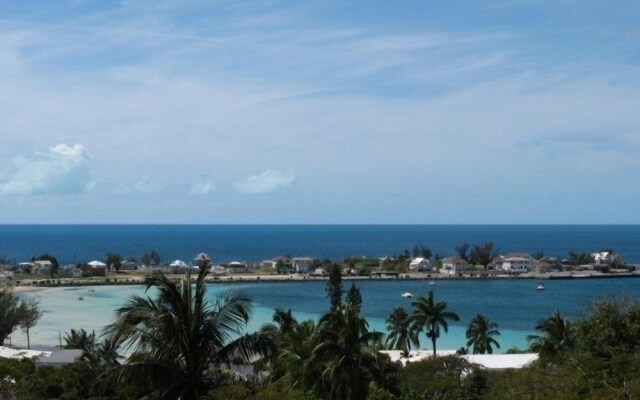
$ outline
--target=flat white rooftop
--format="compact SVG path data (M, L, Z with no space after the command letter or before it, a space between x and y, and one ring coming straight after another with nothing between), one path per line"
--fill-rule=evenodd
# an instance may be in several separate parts
M487 369L497 370L504 369L518 369L526 366L539 358L538 354L534 353L527 353L523 354L475 354L461 355L460 357L473 364L479 365ZM433 356L433 352L428 350L411 350L408 358L402 357L402 352L398 350L380 351L388 355L392 362L400 361L403 366L410 362L415 362L423 360ZM438 356L454 355L456 352L452 350L437 351Z

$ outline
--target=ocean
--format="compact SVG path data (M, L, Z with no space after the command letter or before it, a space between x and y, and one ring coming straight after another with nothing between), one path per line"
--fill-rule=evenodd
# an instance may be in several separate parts
M618 279L552 280L545 282L546 290L536 291L537 282L532 280L458 280L438 281L436 286L429 286L427 281L407 281L395 280L385 281L365 280L356 282L363 296L363 313L373 329L385 332L385 319L394 308L402 306L410 312L412 299L401 298L401 294L408 291L416 296L426 294L429 289L434 289L436 301L447 301L448 308L459 314L461 321L451 323L448 334L443 332L438 344L438 348L455 350L466 344L465 331L470 320L478 313L483 314L498 323L501 333L498 339L502 352L514 346L523 349L527 346L526 336L533 333L537 322L557 310L574 320L588 313L589 303L608 296L624 296L640 301L640 278ZM97 286L77 288L49 288L36 292L20 294L27 297L38 296L45 313L40 322L31 331L31 341L37 346L51 347L58 344L59 337L73 328L82 328L100 333L103 327L113 321L116 309L124 304L131 295L144 295L144 286ZM321 281L307 282L290 281L281 283L265 282L210 284L208 293L211 298L228 291L242 292L252 299L254 306L248 330L253 332L271 320L275 308L292 309L297 319L318 319L329 307L325 291L326 283ZM26 337L21 331L15 331L12 338L12 344L20 346L26 345ZM429 348L429 343L423 336L421 343L423 348ZM351 284L345 281L345 290ZM85 300L79 301L80 295Z
M176 259L190 261L198 252L207 252L215 262L242 261L258 261L284 254L334 259L339 259L351 256L386 256L411 248L416 244L427 244L435 253L444 256L453 255L456 246L464 242L480 244L492 240L502 254L514 251L543 252L547 255L565 257L569 251L597 251L610 247L624 256L627 262L640 263L640 225L0 225L0 257L13 262L21 262L44 253L53 254L63 265L105 258L106 252L115 252L127 257L140 258L146 251L157 250L163 261L171 262Z
M108 251L138 258L144 253L155 248L168 263L174 259L191 260L198 252L208 252L217 263L234 260L255 261L283 254L335 259L359 255L384 256L399 252L416 244L425 244L442 256L452 255L456 246L462 242L475 243L493 241L502 254L513 251L543 252L547 255L564 257L570 251L596 251L611 247L632 263L640 263L640 226L493 225L414 225L393 226L389 225L305 225L301 226L269 225L141 225L59 225L27 226L2 225L0 229L0 257L18 263L43 253L53 254L63 264L102 259ZM536 322L557 309L574 319L586 311L586 304L603 296L625 294L636 299L640 293L640 279L600 279L591 280L548 281L544 292L535 291L536 282L529 280L451 281L439 282L435 288L437 300L445 301L462 317L439 342L442 349L457 349L465 344L464 331L471 318L478 313L485 314L500 325L502 350L514 346L526 348L526 335L533 333ZM72 328L99 331L113 319L113 313L130 295L144 293L141 286L107 286L94 288L50 288L34 294L41 297L45 313L41 321L32 331L32 343L42 346L57 346L59 336ZM211 284L211 296L226 290L243 290L254 300L255 306L249 330L255 330L271 319L274 308L292 308L298 319L317 318L328 308L323 282L262 283ZM408 291L418 295L428 291L426 281L358 281L364 300L364 313L373 328L384 331L386 316L397 306L410 307L410 301L401 297L401 293ZM13 344L25 345L24 335L18 331L12 337Z

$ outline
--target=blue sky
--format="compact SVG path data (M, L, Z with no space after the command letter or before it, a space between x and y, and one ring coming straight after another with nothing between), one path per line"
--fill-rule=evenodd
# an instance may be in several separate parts
M475 1L286 1L136 0L124 1L68 0L30 1L0 2L0 223L640 223L640 4L636 1L537 1L533 0Z

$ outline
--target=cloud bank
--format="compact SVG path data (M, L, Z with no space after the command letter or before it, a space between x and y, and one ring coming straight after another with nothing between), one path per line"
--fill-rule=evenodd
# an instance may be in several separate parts
M92 158L87 149L81 143L70 146L66 144L60 144L50 147L46 154L36 154L30 157L20 156L13 161L15 165L13 171L9 172L9 178L0 184L0 194L9 195L67 194L84 192L92 187L96 183L92 180L90 162Z
M253 175L242 181L238 181L234 183L234 186L238 192L250 194L262 194L275 192L284 189L289 188L294 182L296 177L293 170L280 171L272 169L269 169L258 175Z

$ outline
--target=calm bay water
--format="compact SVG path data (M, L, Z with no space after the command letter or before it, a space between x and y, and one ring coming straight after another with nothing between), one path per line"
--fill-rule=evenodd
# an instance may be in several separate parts
M176 259L191 260L196 253L203 251L213 256L215 262L235 260L259 260L282 254L336 259L357 255L385 256L419 244L428 244L436 254L451 255L457 245L463 242L478 243L492 240L503 254L510 251L544 252L548 255L565 256L570 250L589 251L612 248L624 255L628 262L640 262L640 226L557 226L553 225L465 226L350 226L315 225L305 226L209 226L146 225L142 226L67 225L26 226L0 225L0 257L18 262L43 253L53 254L64 264L100 259L109 251L139 258L146 251L157 249L165 262ZM502 349L526 346L526 335L532 332L537 321L558 309L576 319L586 303L604 295L625 293L634 299L640 295L640 279L606 279L577 281L549 281L545 292L536 292L534 281L455 281L439 282L435 288L437 299L446 301L462 318L461 322L452 325L449 333L440 340L442 348L455 349L464 345L464 331L470 319L477 313L483 313L500 324ZM58 344L58 334L75 327L99 331L113 319L113 312L132 294L143 294L143 287L103 287L74 289L55 288L38 292L46 312L41 322L33 331L33 343L49 346ZM318 318L327 308L323 282L262 283L211 285L211 295L227 290L243 290L257 303L249 330L254 330L270 320L274 308L292 308L299 319ZM364 312L374 329L384 330L384 319L396 306L410 307L410 301L399 296L406 291L421 295L428 290L425 282L407 281L360 281L364 301ZM14 344L24 344L24 334L17 332L13 336ZM83 295L84 301L76 300Z
M439 281L435 287L427 286L427 281L357 281L363 296L364 305L363 311L372 327L381 331L385 330L384 318L396 307L401 306L410 311L411 300L399 296L407 290L417 295L426 293L429 288L433 288L437 300L447 301L449 307L460 315L462 321L452 324L448 334L442 336L439 342L440 349L457 349L465 344L464 331L471 318L478 313L482 313L498 323L502 334L499 340L504 351L513 346L526 348L526 335L532 333L538 319L548 316L557 309L571 318L577 318L585 312L587 303L605 296L623 295L640 300L640 278L624 279L575 280L545 281L546 291L540 292L535 290L537 282L530 280L495 280L479 281L465 280ZM52 347L58 343L58 335L73 328L99 331L114 319L114 310L123 305L127 298L134 294L143 295L143 286L104 286L92 288L52 288L33 293L27 293L22 296L39 296L46 312L40 323L32 331L32 343ZM209 285L211 298L226 291L242 291L256 303L248 330L253 331L271 320L274 308L292 308L296 317L300 320L309 318L316 319L329 308L324 282L261 283L238 283ZM26 341L24 333L14 332L13 344L24 345ZM422 341L423 347L428 345L425 337ZM77 299L83 295L83 302Z
M138 258L146 251L156 249L165 262L176 259L191 260L195 254L204 251L213 256L215 263L236 260L255 261L283 254L334 259L360 255L384 256L399 252L416 244L427 244L434 252L444 256L453 254L455 246L463 242L478 243L493 241L501 252L519 251L534 252L542 251L551 256L565 256L570 250L583 251L598 251L604 248L612 248L623 255L628 262L640 262L640 225L496 225L295 225L77 225L0 225L0 257L17 262L25 261L35 255L50 253L66 264L104 258L107 252L117 252L126 257L132 256Z

